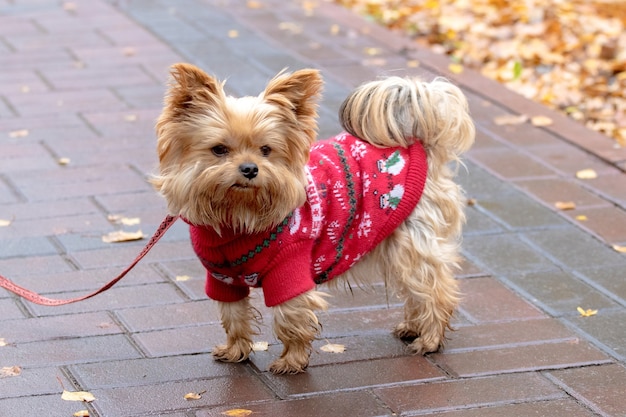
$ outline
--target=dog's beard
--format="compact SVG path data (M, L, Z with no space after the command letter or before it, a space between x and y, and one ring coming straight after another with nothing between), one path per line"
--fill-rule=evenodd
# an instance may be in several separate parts
M264 173L252 181L243 181L240 174L229 164L225 166L212 166L203 168L196 164L186 169L181 169L174 175L164 175L158 178L161 190L168 202L170 212L178 213L192 224L210 226L219 232L223 229L231 229L236 233L256 233L270 229L282 222L294 209L304 204L306 197L304 171L298 176L285 167L266 164L260 168Z

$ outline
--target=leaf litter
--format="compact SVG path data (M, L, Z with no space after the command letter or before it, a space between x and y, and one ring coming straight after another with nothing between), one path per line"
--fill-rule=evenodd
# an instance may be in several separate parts
M626 2L617 0L440 0L333 0L378 23L412 37L417 44L449 56L452 62L450 70L458 74L464 67L473 69L526 97L564 114L594 130L613 137L616 147L626 147ZM538 119L542 126L546 126L547 119Z

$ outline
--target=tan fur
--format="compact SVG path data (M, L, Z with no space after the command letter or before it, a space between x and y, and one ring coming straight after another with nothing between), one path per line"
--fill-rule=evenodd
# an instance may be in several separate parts
M172 68L172 80L163 111L157 124L160 172L152 182L166 199L170 213L183 216L193 223L209 225L217 229L227 226L243 232L259 232L275 226L305 201L305 167L316 132L316 103L323 86L318 70L306 70L278 74L258 97L234 98L226 95L220 82L192 65L178 64ZM340 107L340 121L348 132L379 147L408 146L421 140L427 153L429 167L426 185L420 202L408 218L387 238L350 270L337 279L364 285L374 278L383 277L388 288L405 302L404 320L394 329L395 336L413 339L410 346L413 352L421 354L435 351L443 345L446 331L459 300L454 271L458 264L461 230L464 220L462 190L453 181L455 171L447 165L457 162L474 141L474 126L469 115L466 99L457 87L440 78L428 83L412 78L389 77L364 84L353 91ZM274 331L284 347L281 357L271 364L270 371L277 374L302 373L308 365L312 341L319 335L320 327L315 311L327 309L324 293L309 291L274 308ZM243 361L250 356L257 314L247 299L234 303L220 303L222 323L227 335L227 343L214 349L216 359L229 362ZM244 163L255 163L259 169L256 178L243 180L238 168Z

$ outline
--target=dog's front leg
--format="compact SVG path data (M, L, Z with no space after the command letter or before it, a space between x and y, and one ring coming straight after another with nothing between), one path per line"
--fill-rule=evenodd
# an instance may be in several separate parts
M215 347L212 353L215 359L225 362L241 362L247 360L252 350L253 336L259 333L253 328L253 323L257 323L260 319L260 315L256 309L251 306L248 296L246 298L236 302L220 302L219 305L222 325L227 335L227 340L225 345L220 345Z
M312 348L312 341L319 335L321 328L315 310L326 310L328 305L323 297L327 294L316 291L309 291L273 308L274 320L274 331L277 337L283 344L283 351L280 357L270 365L269 370L275 374L295 374L303 372L307 368Z

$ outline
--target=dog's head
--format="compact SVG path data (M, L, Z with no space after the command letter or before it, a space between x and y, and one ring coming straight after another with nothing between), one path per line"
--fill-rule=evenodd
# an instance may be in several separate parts
M159 174L151 181L165 198L171 214L184 216L191 224L211 226L217 230L227 227L237 232L251 233L269 229L279 223L292 211L305 202L305 166L308 161L310 145L315 141L317 126L317 100L321 92L323 82L318 71L309 69L291 73L281 72L269 82L264 92L258 95L236 98L225 94L223 84L197 67L187 64L177 64L172 67L172 76L163 111L157 123Z

